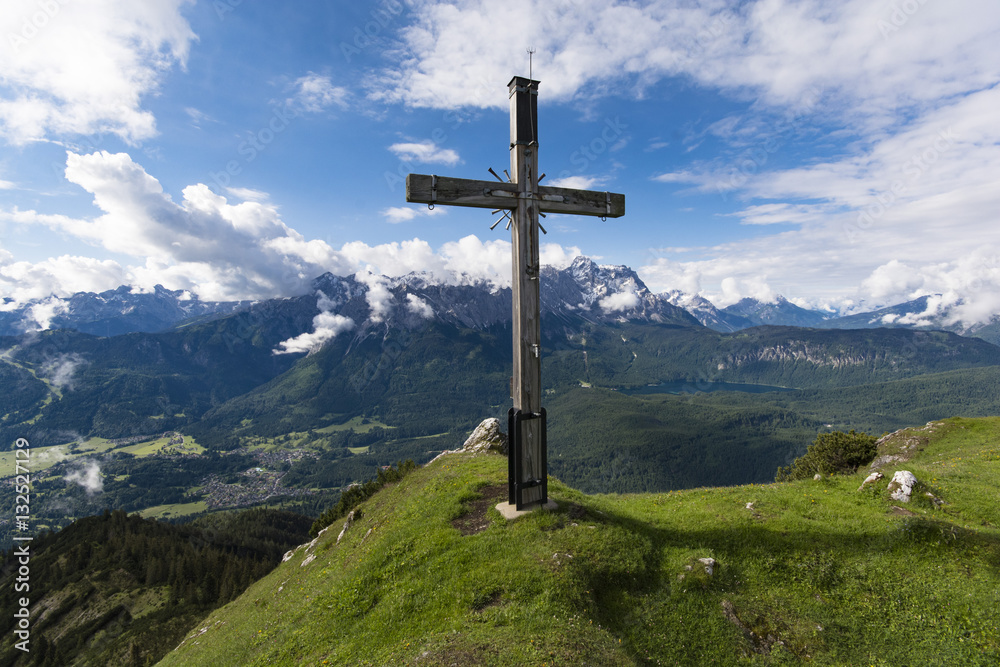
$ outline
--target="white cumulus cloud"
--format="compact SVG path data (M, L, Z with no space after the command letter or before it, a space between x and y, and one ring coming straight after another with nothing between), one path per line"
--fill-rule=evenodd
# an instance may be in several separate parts
M382 214L388 223L395 224L409 221L419 217L427 217L445 214L447 209L442 207L437 207L433 209L425 207L390 207L382 211Z
M373 273L368 269L355 274L355 279L367 286L366 300L370 308L369 320L375 323L383 322L392 310L392 296L384 276Z
M627 288L620 292L603 297L599 301L599 305L605 312L626 311L636 307L640 301L639 295L635 292L634 285L629 285Z
M535 46L534 67L547 99L570 100L609 85L640 95L644 87L668 77L686 76L703 86L752 94L765 104L793 108L821 92L834 111L890 122L885 110L924 107L933 101L994 84L1000 59L995 48L995 29L1000 7L970 0L947 3L916 3L917 10L902 16L903 27L895 29L894 5L855 0L831 3L820 0L760 0L742 3L719 1L681 4L660 0L634 2L627 0L527 0L516 3L498 3L487 0L430 0L402 33L404 48L393 54L397 61L377 78L373 96L414 106L449 109L459 106L504 108L507 104L506 90L497 90L494 82L509 79L510 63L523 61L524 43Z
M148 289L159 282L177 289L187 289L207 300L251 299L304 293L313 278L327 271L346 273L352 270L326 242L306 239L282 221L275 206L258 200L232 204L202 183L184 188L182 203L175 203L156 180L126 154L101 152L86 155L68 154L66 177L92 194L103 214L93 219L41 215L31 211L16 211L0 215L18 222L45 225L111 251L145 260L143 265L129 268L131 282ZM92 269L99 269L106 278L120 279L113 265L97 263ZM5 274L15 270L9 266L2 269ZM116 286L105 283L104 290Z
M321 311L313 319L313 331L304 333L279 343L272 353L278 355L282 354L311 353L316 352L339 334L355 328L355 323L351 318L332 312L339 304L321 291L317 291L317 306Z
M1000 254L992 249L980 249L956 261L924 265L915 265L895 260L878 267L862 283L858 298L864 309L908 301L927 296L927 306L923 312L909 314L900 318L896 323L915 324L929 324L933 318L943 318L944 324L959 324L968 327L978 323L987 323L1000 313Z
M554 179L550 182L545 183L546 186L579 189L590 189L598 185L603 185L606 179L600 178L595 176L579 175L574 175L562 178Z
M411 142L397 143L390 146L389 150L406 162L414 162L422 164L440 164L452 166L462 162L456 150L439 147L435 142L428 140L421 142Z
M65 302L55 297L51 297L33 304L27 309L23 324L28 331L34 325L39 330L45 330L50 328L52 321L56 316L66 312L68 308Z
M294 96L286 101L290 108L312 113L318 113L334 106L342 109L347 107L350 94L349 90L343 87L333 85L331 77L309 72L308 74L297 79L293 84Z
M156 92L161 76L175 66L184 67L192 41L197 39L181 12L193 0L93 0L86 2L60 1L6 0L0 16L0 33L3 37L0 60L0 136L15 146L74 134L96 134L110 132L133 144L156 135L155 117L143 105L143 99Z
M409 311L425 319L430 319L434 317L434 309L425 300L414 294L406 294L407 300L406 306Z
M99 463L91 459L86 459L77 462L81 467L70 471L64 477L65 482L78 484L84 488L89 496L103 492L103 477L101 472Z
M74 387L74 375L78 369L86 364L86 360L80 355L75 353L62 354L46 363L42 368L42 372L45 378L53 385L60 389L67 390L72 390Z
M39 304L33 312L32 319L37 323L48 322L55 313L50 309L62 307L51 303L50 295L65 296L81 291L99 292L116 287L129 281L126 272L116 261L64 255L34 263L12 261L9 255L0 250L0 292L9 297L17 304L32 300L47 300L50 306ZM11 217L38 220L31 213ZM0 210L0 220L5 216Z

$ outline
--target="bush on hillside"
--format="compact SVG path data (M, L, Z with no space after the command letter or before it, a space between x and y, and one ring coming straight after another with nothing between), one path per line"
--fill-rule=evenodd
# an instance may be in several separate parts
M853 474L858 468L871 462L877 454L876 437L853 431L846 433L842 432L820 433L804 455L794 460L792 465L778 468L775 480L779 482L810 478L817 474Z

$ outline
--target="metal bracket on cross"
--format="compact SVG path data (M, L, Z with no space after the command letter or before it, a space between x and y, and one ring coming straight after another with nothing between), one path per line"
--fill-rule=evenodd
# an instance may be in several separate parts
M514 505L516 510L521 511L526 504L523 499L525 489L540 487L540 498L534 501L544 505L548 502L547 489L547 473L540 476L529 474L525 476L517 474L525 467L525 435L524 422L531 420L538 420L538 428L529 431L529 437L533 437L537 429L541 453L540 469L547 472L547 438L546 411L543 406L538 413L528 413L510 408L508 412L508 503Z

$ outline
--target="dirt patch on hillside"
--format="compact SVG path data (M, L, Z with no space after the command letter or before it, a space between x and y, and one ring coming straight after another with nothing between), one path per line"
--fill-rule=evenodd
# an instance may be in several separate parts
M491 523L487 517L488 510L507 498L508 494L508 485L491 485L480 489L481 498L468 503L466 513L451 521L452 525L464 535L471 535L484 531Z

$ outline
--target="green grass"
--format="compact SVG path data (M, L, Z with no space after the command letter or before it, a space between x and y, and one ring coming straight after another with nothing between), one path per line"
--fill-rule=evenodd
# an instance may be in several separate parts
M107 439L99 438L92 438L77 446L76 450L71 452L70 448L73 443L41 447L31 447L30 468L33 474L40 472L59 462L108 451L114 448ZM13 450L0 452L0 469L13 473L15 455Z
M995 496L1000 482L1000 418L947 420L933 429L912 431L911 461L885 467L887 478L897 469L909 469L947 504L939 507L920 494L908 505L889 500L884 486L857 490L867 473L788 483L695 489L656 494L586 496L552 479L549 492L560 508L505 522L490 503L485 531L465 536L453 525L489 485L506 485L506 462L501 456L448 455L365 501L362 516L336 544L342 520L234 601L207 618L162 665L582 665L786 665L995 665L1000 658L1000 612L995 599L1000 586L1000 509ZM697 559L710 557L718 562L711 577Z
M29 465L32 474L40 473L57 463L108 452L113 450L132 454L138 457L142 457L163 453L162 448L167 445L169 439L161 438L116 448L110 440L103 438L89 438L81 444L70 443L43 447L32 447ZM13 476L15 464L15 452L12 450L0 452L0 470L9 471ZM206 450L190 436L184 436L184 443L187 453L202 453ZM171 450L175 453L182 451L174 445Z
M206 449L200 445L190 436L184 436L184 440L183 449L177 445L169 446L169 438L158 438L154 440L138 443L122 447L116 450L121 452L130 453L139 458L154 455L163 454L167 451L174 454L187 453L203 454Z
M314 441L308 432L300 431L292 431L275 438L244 438L245 445L250 449L257 449L271 451L276 451L284 449L306 449L317 450L322 447ZM255 444L250 444L256 440L260 440Z
M367 419L360 416L355 416L346 422L341 424L332 424L322 428L315 429L317 433L328 434L335 432L348 431L352 430L357 433L367 433L376 428L390 429L395 428L377 420Z
M189 503L160 505L144 509L139 513L144 518L176 518L180 516L184 516L201 513L207 511L207 504L203 501L199 501Z

